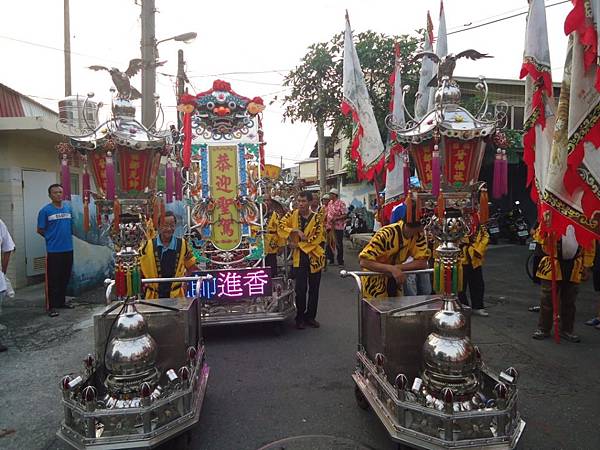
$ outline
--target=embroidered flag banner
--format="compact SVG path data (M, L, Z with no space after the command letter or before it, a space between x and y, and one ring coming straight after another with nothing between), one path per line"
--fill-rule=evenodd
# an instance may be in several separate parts
M553 213L550 216L553 230L563 234L569 224L574 224L578 242L585 245L600 237L600 224L597 216L600 209L600 93L595 86L597 64L591 65L587 70L584 63L585 55L585 48L580 39L579 33L575 31L570 36L559 101L546 190L543 200Z
M542 209L539 200L543 195L547 182L547 178L554 127L554 104L550 66L550 60L544 0L532 0L530 4L526 27L525 46L520 78L525 78L525 97L524 154L523 159L528 168L527 185L530 189L532 199L538 206L538 218L541 222Z
M344 41L343 74L343 98L341 109L344 115L352 113L352 117L357 127L351 145L351 156L357 163L357 174L359 179L372 180L376 172L381 172L384 165L384 147L375 117L356 50L353 41L348 14L346 14L346 25Z

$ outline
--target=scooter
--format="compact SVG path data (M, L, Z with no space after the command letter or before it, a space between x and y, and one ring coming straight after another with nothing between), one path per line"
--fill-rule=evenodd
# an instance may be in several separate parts
M530 236L529 230L530 226L521 209L519 201L515 201L513 209L506 214L504 222L509 240L513 242L517 242L521 245L525 245Z
M363 233L367 231L367 227L366 222L362 215L359 211L354 210L350 213L346 222L345 233L346 237L350 238L350 235L357 233Z
M490 238L490 243L494 245L498 244L498 240L500 236L501 232L500 225L500 220L504 213L498 208L495 213L491 215L486 225Z

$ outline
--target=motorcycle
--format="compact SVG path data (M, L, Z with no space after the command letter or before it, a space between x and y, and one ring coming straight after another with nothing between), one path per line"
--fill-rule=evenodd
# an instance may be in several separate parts
M500 223L501 218L503 215L503 213L498 207L495 212L490 216L488 221L486 225L490 238L489 239L490 243L494 245L498 244L498 240L501 234Z
M355 209L349 213L346 223L345 230L345 234L349 239L351 234L362 233L367 232L367 225L366 221L363 216L362 212Z
M530 226L521 209L519 201L515 201L514 206L503 218L503 223L507 236L511 242L517 242L521 245L525 245L530 236Z

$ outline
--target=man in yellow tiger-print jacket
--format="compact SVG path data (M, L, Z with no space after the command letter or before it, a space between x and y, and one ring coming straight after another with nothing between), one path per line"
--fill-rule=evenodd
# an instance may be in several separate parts
M580 342L580 337L574 334L575 303L578 292L578 286L581 281L586 281L590 276L595 254L595 247L586 250L577 244L573 227L569 226L565 235L559 238L555 246L538 231L535 236L535 240L542 246L544 255L538 265L537 276L541 281L541 293L538 326L532 337L539 340L549 337L553 322L552 285L552 259L549 255L554 251L555 261L554 265L559 299L560 313L560 337L570 342Z
M290 246L293 250L292 256L293 262L293 271L295 282L295 293L297 310L296 325L297 329L304 329L306 325L317 328L321 325L316 320L321 272L325 264L325 252L322 244L325 238L324 231L323 213L321 208L318 212L311 212L310 207L313 195L309 192L301 192L297 197L296 208L281 218L278 228L278 237L290 240Z
M285 245L286 241L279 236L278 229L280 217L275 208L273 203L274 201L269 194L265 194L265 206L267 209L267 221L266 232L264 235L265 259L265 265L271 267L273 276L277 276L277 256L279 252Z
M363 293L364 298L374 298L401 295L401 287L406 279L405 271L426 269L430 254L420 221L414 221L407 223L400 221L380 228L361 252L359 256L361 267L368 270L386 273L392 276L371 276L364 278ZM410 262L405 262L409 257L414 259Z
M469 288L470 304L473 314L481 316L488 316L489 314L484 308L484 281L482 268L485 254L489 241L489 235L485 227L480 225L478 217L475 213L473 216L474 232L464 238L461 247L463 254L460 263L462 264L463 276L463 282L458 295L459 299L463 304L468 305L466 289Z

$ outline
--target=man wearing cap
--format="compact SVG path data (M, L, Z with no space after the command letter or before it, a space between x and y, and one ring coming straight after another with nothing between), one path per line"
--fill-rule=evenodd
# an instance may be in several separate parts
M347 216L347 209L346 205L339 197L339 191L334 188L329 191L330 200L327 206L326 215L326 228L333 230L335 237L335 245L337 256L337 265L344 266L343 240L345 223Z

